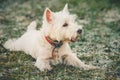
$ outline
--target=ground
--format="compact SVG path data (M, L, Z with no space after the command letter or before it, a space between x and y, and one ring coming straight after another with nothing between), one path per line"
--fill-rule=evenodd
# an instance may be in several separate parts
M2 0L4 1L0 1L0 80L120 80L120 5L119 7L120 1L116 0ZM78 18L76 21L84 26L84 31L83 35L79 38L78 42L70 44L72 49L74 53L75 51L81 60L87 64L91 64L93 65L98 66L102 69L92 70L84 70L80 69L70 66L63 65L61 64L54 66L53 70L46 72L40 72L34 65L35 60L30 56L25 54L23 53L25 52L11 52L3 48L2 45L7 39L12 38L16 38L18 37L25 32L27 26L31 21L36 20L38 24L38 29L39 29L42 23L42 16L45 8L48 7L53 11L58 11L62 9L64 7L65 3L69 3L70 12L73 13L77 14Z

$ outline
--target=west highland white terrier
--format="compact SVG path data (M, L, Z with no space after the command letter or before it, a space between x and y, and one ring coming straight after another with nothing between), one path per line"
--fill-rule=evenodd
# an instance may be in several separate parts
M57 12L53 12L48 8L45 9L43 17L43 24L41 29L40 30L36 30L36 26L37 26L35 21L34 21L29 25L27 30L20 38L16 39L11 39L7 41L3 46L11 51L23 51L28 54L32 56L32 57L36 59L35 66L41 70L42 71L46 70L50 70L52 69L51 65L56 65L54 64L62 63L85 69L93 69L97 68L91 65L87 65L82 62L77 56L75 53L73 53L69 45L70 42L74 42L78 40L76 39L81 35L82 31L82 26L77 24L75 21L76 17L75 15L69 13L68 9L68 5L66 4L62 11Z

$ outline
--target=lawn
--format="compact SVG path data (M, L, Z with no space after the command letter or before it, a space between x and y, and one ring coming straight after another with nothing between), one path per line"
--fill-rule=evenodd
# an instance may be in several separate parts
M119 0L1 0L0 3L0 80L120 80L120 4L119 6L120 2ZM79 69L74 67L61 64L54 66L53 65L53 70L49 71L42 72L37 69L34 65L35 60L29 55L27 55L23 52L19 51L21 52L10 51L3 48L2 45L4 42L11 38L17 38L21 36L26 30L27 27L31 21L36 20L38 25L38 30L42 24L42 19L43 13L46 7L48 7L53 11L58 11L62 9L64 7L65 3L68 3L69 7L69 11L74 14L77 14L78 17L76 21L80 24L83 25L84 32L80 38L79 38L78 42L70 44L73 51L73 52L77 53L78 56L81 60L87 64L91 64L97 66L98 66L102 69L90 70L85 70Z

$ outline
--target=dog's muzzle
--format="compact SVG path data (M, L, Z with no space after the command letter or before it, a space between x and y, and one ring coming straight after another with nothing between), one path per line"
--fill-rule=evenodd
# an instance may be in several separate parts
M82 29L78 29L77 32L77 36L76 37L71 39L70 41L72 42L76 42L78 39L78 38L82 32Z

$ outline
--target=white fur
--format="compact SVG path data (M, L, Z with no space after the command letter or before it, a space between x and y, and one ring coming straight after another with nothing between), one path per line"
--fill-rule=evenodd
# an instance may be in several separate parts
M44 13L43 20L43 24L41 29L40 30L36 30L36 22L34 21L29 25L27 30L20 38L16 39L11 39L7 41L4 45L6 48L11 50L12 51L23 51L28 54L32 56L32 57L36 59L36 61L35 66L41 70L42 71L47 70L51 70L52 68L50 64L51 62L54 65L58 63L66 63L64 64L75 66L81 68L88 69L92 69L96 68L94 66L90 66L85 64L78 59L75 53L72 53L71 49L69 45L69 41L72 39L76 38L78 35L77 31L78 29L82 29L81 25L78 25L75 21L76 16L75 15L71 15L68 10L67 5L66 5L62 11L58 12L55 13L51 11L47 8L46 9ZM54 47L47 42L45 38L45 36L49 36L52 39L60 41L60 40L64 41L63 45L58 49L58 53L55 53L57 57L54 59L48 59L53 55L51 54ZM49 24L48 21L46 19L46 12L47 10L50 11L51 14L50 19L52 20ZM67 27L63 27L63 25L65 22L69 24L68 25Z

